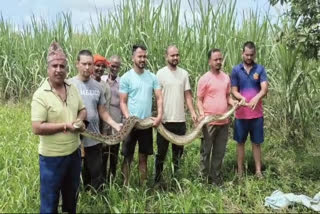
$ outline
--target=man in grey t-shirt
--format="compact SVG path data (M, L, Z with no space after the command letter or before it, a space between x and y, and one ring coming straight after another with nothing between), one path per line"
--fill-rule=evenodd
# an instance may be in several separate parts
M91 75L94 68L93 65L93 57L92 53L88 50L81 50L78 55L77 60L76 66L78 71L78 75L72 78L71 77L71 82L77 87L82 98L83 102L86 107L87 111L87 119L89 123L87 128L88 130L96 133L100 133L99 126L100 118L111 126L116 130L119 131L121 127L121 124L115 122L110 116L106 109L105 105L106 101L104 96L104 92L102 88L97 81L90 78L90 74ZM97 189L101 186L103 182L102 171L102 156L101 143L98 141L84 137L83 137L82 141L84 146L84 151L85 155L84 160L84 168L82 172L83 181L85 186L91 185L93 188Z

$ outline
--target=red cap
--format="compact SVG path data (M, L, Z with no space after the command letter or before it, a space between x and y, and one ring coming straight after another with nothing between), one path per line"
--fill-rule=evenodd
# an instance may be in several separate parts
M96 64L101 63L105 64L106 67L109 67L110 66L110 62L104 57L98 54L95 54L93 55L94 61L95 66Z

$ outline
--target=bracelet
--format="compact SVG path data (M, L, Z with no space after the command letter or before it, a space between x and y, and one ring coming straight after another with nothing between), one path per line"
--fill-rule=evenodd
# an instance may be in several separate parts
M64 123L63 132L66 133L67 131L67 125L68 124Z

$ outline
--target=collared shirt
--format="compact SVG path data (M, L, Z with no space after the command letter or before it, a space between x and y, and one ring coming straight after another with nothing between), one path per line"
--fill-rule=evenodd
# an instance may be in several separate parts
M228 101L227 99L230 93L230 79L228 75L221 71L217 75L210 71L208 71L199 79L198 83L197 96L203 99L203 109L206 116L215 114L222 115L228 111ZM229 123L229 119L225 119L225 120L213 122L209 125L223 125Z
M191 89L189 81L189 76L187 71L179 67L177 67L175 71L171 71L167 65L158 71L156 75L159 81L162 90L163 100L163 122L186 122L185 115L185 105L184 101L185 99L184 92Z
M100 105L104 105L106 104L105 95L104 91L100 84L95 80L91 78L88 81L84 82L79 79L77 75L69 80L77 87L80 94L83 102L86 107L87 113L87 120L89 123L87 129L95 133L100 133L100 119L98 111L98 106ZM84 147L89 147L100 143L102 142L89 138L85 137L84 136L82 140L84 144Z
M118 123L122 122L122 117L123 119L122 113L120 107L120 101L119 90L120 78L118 75L114 81L113 82L109 76L110 75L104 75L100 78L104 81L110 86L111 94L109 109L109 112L114 121L118 122Z
M120 93L128 94L128 108L130 115L135 116L141 119L144 119L152 115L152 98L153 90L160 89L160 85L156 76L148 70L146 70L141 74L136 73L132 68L122 76L120 80Z
M79 111L85 108L82 101L80 96L76 87L65 80L65 85L67 94L66 101L62 101L60 97L56 93L49 83L47 78L36 91L33 96L31 106L31 118L32 122L64 123L69 123L75 121L77 118ZM40 143L38 149L40 155L47 156L63 156L68 155L72 153L79 147L80 141L79 134L70 132L62 133L64 132L60 132L55 134L49 135L40 135Z
M252 68L248 74L244 67L243 62L233 68L231 76L231 86L236 86L240 94L246 98L247 103L260 92L261 88L261 83L267 81L267 75L264 67L258 64L254 64ZM258 118L263 116L263 110L262 101L260 100L254 110L248 107L244 106L239 107L236 111L235 117L239 119L251 119Z
M106 101L106 108L109 109L111 98L111 89L109 85L110 84L108 84L104 81L101 80L100 82L97 81L100 85L102 88L104 92L104 96Z
M106 100L106 105L105 103L106 109L109 113L110 115L110 109L111 93L111 89L109 85L105 81L101 80L98 82L103 89L105 98ZM100 130L101 134L107 135L111 133L111 127L108 123L104 122L100 117ZM111 117L113 118L112 115Z

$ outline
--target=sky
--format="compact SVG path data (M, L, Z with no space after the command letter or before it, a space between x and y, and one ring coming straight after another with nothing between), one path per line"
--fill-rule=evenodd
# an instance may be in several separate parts
M0 15L2 15L3 19L15 24L17 28L24 26L22 25L31 23L32 14L48 21L52 21L56 19L57 15L63 12L68 12L72 14L72 20L73 26L77 29L82 29L82 26L87 27L90 25L90 18L94 21L97 20L97 11L104 12L112 12L114 9L114 5L120 4L120 0L1 0L0 9ZM268 0L237 0L236 9L238 14L242 14L243 11L249 11L250 9L257 10L262 14L269 12L273 20L276 20L283 11L283 7L279 5L275 7L271 7ZM182 11L190 11L187 0L181 0ZM210 0L216 5L217 0ZM154 0L156 4L160 0ZM238 15L240 21L242 16ZM205 1L210 1L208 0L202 0Z

